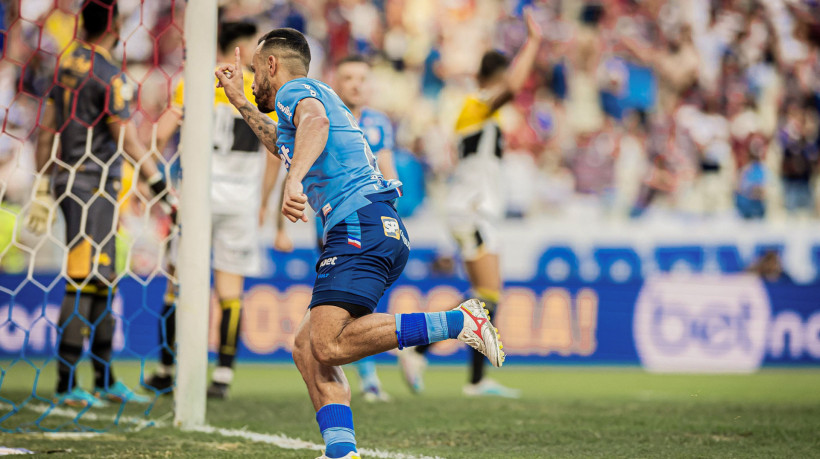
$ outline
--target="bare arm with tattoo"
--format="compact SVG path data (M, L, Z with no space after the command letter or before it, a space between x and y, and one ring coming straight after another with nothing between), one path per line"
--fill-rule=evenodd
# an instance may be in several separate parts
M277 136L275 123L271 118L264 114L252 103L245 96L243 82L243 71L240 59L240 51L238 46L235 50L235 64L228 64L220 66L214 73L219 81L218 87L224 88L225 93L231 104L235 106L256 135L267 149L272 152L277 152L276 140Z
M256 135L267 149L272 152L277 152L277 147L276 143L277 137L276 123L268 116L260 112L254 104L245 99L243 94L244 103L241 105L236 105L238 110L245 120L247 124L251 127Z

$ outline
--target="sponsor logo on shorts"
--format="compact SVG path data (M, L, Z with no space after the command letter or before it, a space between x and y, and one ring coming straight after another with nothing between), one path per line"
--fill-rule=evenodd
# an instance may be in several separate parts
M401 238L401 230L398 222L395 218L381 216L384 232L387 237L391 237L397 239L397 240Z
M322 260L320 263L320 269L321 267L330 266L335 266L335 263L337 259L337 257L332 257Z
M330 204L326 204L326 205L322 207L322 211L324 216L327 216L330 211L332 210L332 206Z

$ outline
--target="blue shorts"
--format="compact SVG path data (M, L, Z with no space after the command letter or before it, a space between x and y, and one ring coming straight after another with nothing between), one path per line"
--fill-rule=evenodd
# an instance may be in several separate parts
M352 316L357 317L372 313L386 289L394 283L404 269L409 256L410 244L405 227L392 204L388 202L375 202L360 209L332 228L328 233L322 253L316 267L317 274L310 308L322 305L338 306L348 311Z

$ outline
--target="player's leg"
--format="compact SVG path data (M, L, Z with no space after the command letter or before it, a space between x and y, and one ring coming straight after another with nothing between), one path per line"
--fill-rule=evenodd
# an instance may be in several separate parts
M375 362L372 357L366 357L354 363L360 382L360 386L362 394L365 400L370 402L383 401L389 401L390 397L383 389L377 373ZM317 248L321 254L324 248L323 235L323 228L321 219L317 218L315 220Z
M161 348L159 364L152 375L145 379L144 385L149 388L159 393L171 393L173 386L173 379L175 371L175 333L176 329L175 316L176 295L177 289L170 277L166 284L166 290L158 328L158 342ZM168 267L169 276L173 276L175 271L174 265Z
M356 318L347 310L337 305L321 305L312 307L306 320L298 333L293 357L306 383L317 414L317 420L327 447L326 457L343 457L355 449L356 442L350 407L350 388L340 366L367 356L393 349L403 345L415 345L456 338L475 346L480 346L499 366L503 361L497 336L479 302L471 299L455 310L438 313L400 314L371 314Z
M66 244L68 248L66 267L68 277L65 295L62 302L58 324L58 376L55 401L74 406L99 406L105 403L77 385L77 364L82 357L85 338L90 335L91 325L88 320L92 303L98 286L90 280L93 264L92 247L90 240L86 238L83 222L83 205L90 200L91 194L74 186L71 191L71 196L61 200L60 205L66 224ZM68 192L65 186L58 185L55 189L57 196L65 196Z
M90 334L89 313L95 296L89 292L91 287L85 286L86 292L72 286L70 282L83 282L79 279L70 281L61 305L58 327L59 332L58 357L58 375L55 402L62 403L71 406L101 406L105 403L77 385L77 365L82 356L85 337Z
M316 419L325 443L325 457L344 457L356 451L356 445L355 434L350 406L350 387L343 371L340 366L327 366L318 362L312 352L310 337L311 333L310 320L311 312L308 311L298 329L292 354L295 363L303 378L316 413Z
M486 307L490 313L491 320L494 318L495 312L500 296L501 285L500 266L499 255L492 253L484 253L483 255L471 260L465 260L464 264L468 277L470 281L472 290L478 298L485 302ZM475 354L471 353L471 366L470 385L476 385L484 378L484 362L476 358Z
M95 396L105 400L117 402L149 403L150 399L136 393L121 381L116 379L111 365L113 345L113 340L116 324L111 306L114 293L113 289L100 289L99 293L92 304L89 319L92 324L91 347L91 356L95 380Z
M297 336L294 358L305 380L317 413L317 419L328 447L328 457L341 457L355 450L355 437L349 405L349 386L338 366L398 347L419 345L456 337L473 346L482 348L498 366L504 361L497 335L479 302L472 300L453 311L394 315L373 313L379 299L401 272L409 256L409 242L404 228L393 207L385 203L376 203L362 209L329 231L323 255L317 265L317 275L310 310ZM468 326L465 317L472 318Z
M102 399L117 401L131 401L141 403L149 402L147 398L136 394L122 382L116 379L112 366L113 340L115 328L115 319L112 313L111 305L116 289L116 237L118 222L118 207L116 203L119 187L118 179L108 178L104 192L95 194L90 200L87 206L86 225L87 236L93 240L92 256L95 261L93 277L99 286L89 312L89 321L91 325L90 345L92 365L94 369L95 381L95 395Z
M465 262L465 267L475 297L482 301L489 312L490 319L494 320L497 307L500 300L502 282L499 256L495 253L487 252L476 258ZM471 348L469 384L463 388L466 395L493 395L512 398L517 398L521 393L517 390L508 388L490 379L485 377L485 357L480 353Z
M473 296L482 301L489 312L489 316L493 321L500 300L503 283L499 258L500 242L495 219L486 217L493 212L475 214L472 220L474 227L472 238L465 234L460 238L459 245L463 255L465 270L470 281ZM495 381L485 377L486 366L482 354L470 351L469 384L463 388L466 395L490 395L514 398L520 396L519 391L505 387ZM493 207L490 199L486 199L487 208Z
M244 277L238 274L218 270L214 270L214 284L221 312L219 335L218 362L212 376L212 383L208 390L208 396L212 398L226 398L228 389L233 380L233 368L238 345L241 321L241 299L244 283Z
M453 177L448 192L446 213L448 226L459 248L462 259L470 259L479 255L485 242L478 232L476 207L482 200L484 194L481 189L487 184L478 179L485 176L474 157L469 160L460 160ZM405 381L413 392L418 393L422 392L424 388L423 375L427 365L427 355L430 345L423 345L398 353L399 366ZM482 187L477 187L475 183L482 183Z
M463 254L474 257L464 261L465 267L474 296L484 303L492 321L500 296L501 285L500 264L498 254L486 252L486 245L482 236L476 236L479 232L474 230L471 234L462 235L459 239ZM423 391L423 373L427 364L425 356L431 345L425 345L400 353L400 366L406 381L411 389L417 393ZM470 349L470 386L464 390L469 391L470 387L479 383L484 378L485 358L480 352Z
M220 342L218 352L218 362L212 376L212 383L208 389L208 396L212 398L226 398L234 376L234 364L240 336L242 298L245 276L257 274L261 271L261 258L259 252L257 233L258 224L257 217L253 212L228 215L213 215L212 243L213 251L214 286L221 310L220 327Z
M374 356L370 356L359 360L354 363L358 377L360 378L360 388L365 401L372 402L386 402L391 400L390 396L382 387L381 382L378 375Z

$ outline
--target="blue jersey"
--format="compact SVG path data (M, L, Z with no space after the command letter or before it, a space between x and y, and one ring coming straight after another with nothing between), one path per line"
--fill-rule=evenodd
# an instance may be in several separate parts
M323 104L330 124L328 138L325 148L309 170L302 182L309 204L320 217L324 226L323 239L330 229L358 210L374 202L391 200L400 196L400 182L396 180L386 181L380 173L371 149L353 115L329 86L311 78L298 78L283 85L276 93L276 111L279 118L277 129L278 153L289 169L293 154L296 128L293 122L293 115L299 102L306 98L314 98Z
M370 147L372 152L377 155L384 150L394 150L394 138L392 125L388 117L382 112L364 107L359 120L359 124Z
M362 110L358 123L371 150L374 156L378 157L379 153L385 150L393 150L394 144L393 127L388 117L383 113L379 111L365 107ZM316 223L317 235L323 235L322 220L317 218Z

